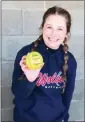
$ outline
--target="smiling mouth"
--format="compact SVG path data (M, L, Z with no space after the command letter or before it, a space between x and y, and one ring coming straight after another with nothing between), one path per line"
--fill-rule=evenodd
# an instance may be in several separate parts
M49 38L48 36L48 39L53 42L55 42L59 40L59 39L54 40Z

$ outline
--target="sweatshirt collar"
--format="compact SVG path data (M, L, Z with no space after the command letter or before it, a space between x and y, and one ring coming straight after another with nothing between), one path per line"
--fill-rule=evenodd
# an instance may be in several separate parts
M57 53L63 52L63 45L61 44L58 49L52 49L50 48L45 44L43 39L39 41L39 46L41 51L47 52L52 55L59 54Z

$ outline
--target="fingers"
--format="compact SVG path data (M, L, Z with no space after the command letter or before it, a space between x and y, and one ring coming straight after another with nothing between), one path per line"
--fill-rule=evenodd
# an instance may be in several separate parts
M22 57L22 60L25 60L26 59L26 55Z
M20 63L19 63L21 67L23 64L25 65L26 56L23 56L21 59Z
M24 73L28 70L28 67L24 65L20 68L22 69Z
M28 69L27 65L26 67L26 61L25 63L26 59L26 55L22 57L20 63L19 63L23 72L26 72Z

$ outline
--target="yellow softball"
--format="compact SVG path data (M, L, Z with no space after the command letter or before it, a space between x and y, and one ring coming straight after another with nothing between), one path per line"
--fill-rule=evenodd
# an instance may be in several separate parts
M38 52L37 51L33 51L33 52L28 53L26 57L26 66L30 69L35 70L40 68L43 64L43 59L42 55Z

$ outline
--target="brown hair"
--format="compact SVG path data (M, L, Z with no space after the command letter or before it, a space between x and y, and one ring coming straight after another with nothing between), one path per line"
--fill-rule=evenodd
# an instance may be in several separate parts
M70 33L71 21L71 16L68 11L62 8L57 6L54 6L50 8L44 13L41 26L40 28L42 29L46 20L46 19L48 16L53 14L53 15L57 13L57 14L62 16L65 17L66 21L67 31L67 33ZM64 53L64 63L62 68L63 70L63 75L62 76L65 82L67 80L66 77L66 73L68 69L68 63L67 65L68 59L68 54L67 53L68 49L68 45L66 44L67 40L67 38L65 38L63 43L64 43L63 49ZM39 41L42 39L42 35L40 35L38 39L34 42L34 48L33 46L32 51L35 51L37 46L38 46Z

